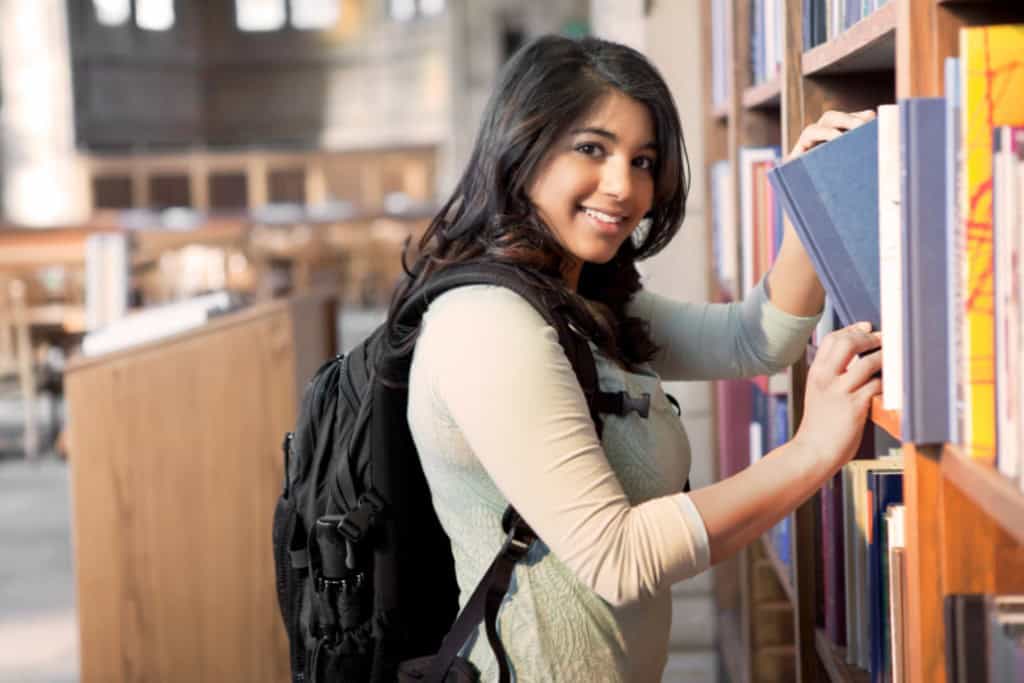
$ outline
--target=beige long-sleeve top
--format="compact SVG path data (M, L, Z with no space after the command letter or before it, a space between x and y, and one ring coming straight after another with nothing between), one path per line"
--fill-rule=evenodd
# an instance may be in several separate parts
M790 365L800 353L817 319L790 316L771 305L761 286L738 304L696 304L677 302L642 290L635 296L629 312L650 321L652 338L662 349L653 361L632 374L595 352L601 390L652 394L650 415L605 416L603 437L599 442L584 397L555 332L528 302L509 290L491 286L472 286L450 291L433 302L424 317L411 368L408 417L440 521L451 539L463 604L473 590L503 541L500 520L506 505L512 503L541 539L518 566L499 618L499 627L518 681L658 681L665 665L671 615L670 586L709 567L708 535L696 507L681 490L690 470L690 447L684 429L661 389L661 378L685 380L735 377L771 373ZM468 648L485 681L497 679L496 665L485 636Z

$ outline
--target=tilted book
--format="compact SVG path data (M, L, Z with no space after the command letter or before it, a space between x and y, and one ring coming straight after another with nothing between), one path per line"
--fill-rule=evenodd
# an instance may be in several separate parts
M876 330L880 327L879 247L878 242L878 121L872 120L772 170L768 175L785 212L796 230L843 325L868 320Z

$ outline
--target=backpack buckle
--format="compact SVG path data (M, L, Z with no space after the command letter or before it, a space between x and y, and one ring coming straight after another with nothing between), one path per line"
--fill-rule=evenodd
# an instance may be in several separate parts
M514 524L510 530L502 547L501 553L517 561L525 556L536 537L534 533L527 526L520 524Z
M384 509L385 500L372 489L367 491L360 496L356 506L351 512L342 516L337 526L338 531L352 543L359 541L374 523L376 516Z

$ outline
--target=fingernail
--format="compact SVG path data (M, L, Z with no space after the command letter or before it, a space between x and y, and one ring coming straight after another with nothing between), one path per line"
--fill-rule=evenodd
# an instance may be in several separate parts
M857 328L866 332L871 332L871 322L859 322L855 324Z

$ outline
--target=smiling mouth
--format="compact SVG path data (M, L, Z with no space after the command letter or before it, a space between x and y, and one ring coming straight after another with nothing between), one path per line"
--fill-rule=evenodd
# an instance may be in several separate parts
M583 206L580 210L586 215L603 224L610 225L618 225L625 222L625 216L608 214L598 210Z

